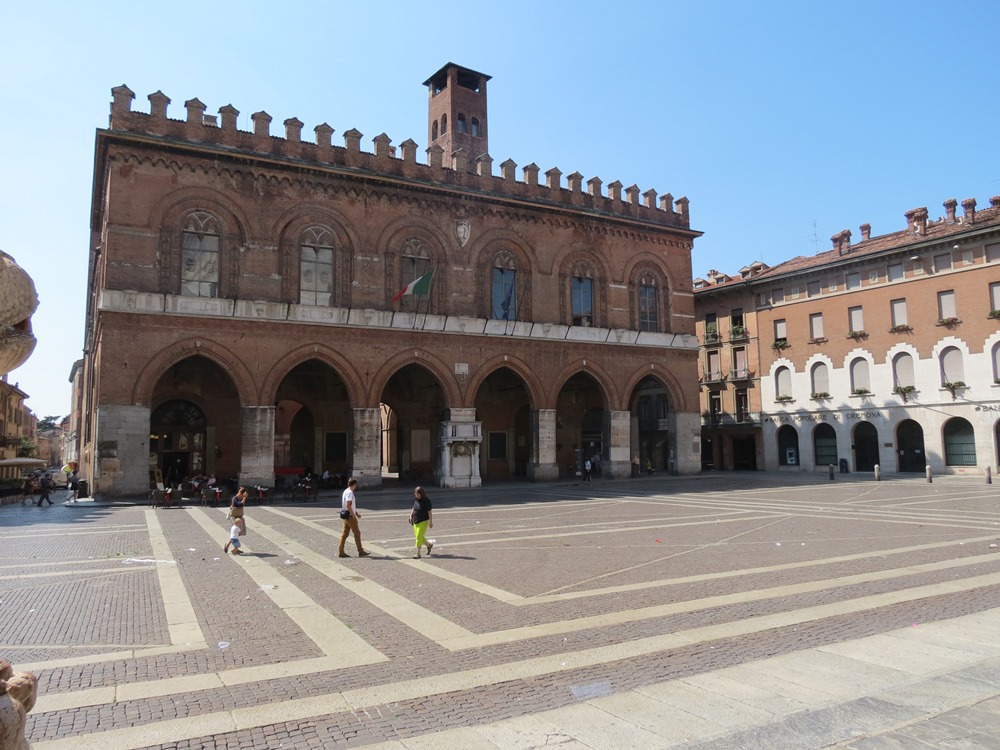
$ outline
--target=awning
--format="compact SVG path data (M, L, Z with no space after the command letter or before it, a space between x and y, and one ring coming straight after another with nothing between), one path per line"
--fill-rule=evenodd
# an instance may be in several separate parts
M0 467L9 466L38 467L43 467L47 465L47 462L41 459L29 458L11 458L0 460Z

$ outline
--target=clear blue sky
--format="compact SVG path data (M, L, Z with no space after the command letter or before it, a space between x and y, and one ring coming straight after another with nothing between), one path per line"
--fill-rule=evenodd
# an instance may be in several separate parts
M185 100L198 97L212 113L230 102L240 111L239 128L251 130L250 114L264 109L273 117L272 134L283 134L282 120L298 116L306 136L321 121L334 127L336 144L351 127L364 133L364 149L383 131L397 144L409 138L426 148L426 78L449 60L489 74L490 142L494 165L507 160L591 176L690 198L692 226L706 233L694 246L693 275L702 277L711 267L730 274L757 258L769 264L830 248L831 234L869 222L875 235L902 229L905 210L925 205L936 218L945 199L975 197L981 206L1000 191L1000 99L996 74L1000 3L979 0L953 5L937 2L640 2L513 0L471 3L384 2L226 2L178 0L167 4L61 0L43 3L4 3L0 12L3 115L0 119L3 177L0 181L0 246L33 275L41 302L33 324L40 343L30 360L9 377L31 396L27 405L40 416L68 414L70 365L82 355L95 128L107 126L111 87L126 83L136 94L135 109L148 111L148 95L160 89L172 99L168 115L182 120Z

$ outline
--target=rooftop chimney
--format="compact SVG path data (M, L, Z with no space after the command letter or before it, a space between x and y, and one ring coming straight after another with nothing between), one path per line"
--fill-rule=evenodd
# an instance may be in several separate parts
M955 223L956 219L956 210L958 203L956 199L952 198L944 201L943 205L946 210L946 221L949 223Z
M996 208L1000 207L1000 195L990 197L990 202L991 208Z
M860 229L862 241L866 241L870 239L871 234L871 225L867 223L861 225L859 229Z
M964 211L963 222L971 224L975 222L975 211L977 203L973 197L962 201L962 206Z

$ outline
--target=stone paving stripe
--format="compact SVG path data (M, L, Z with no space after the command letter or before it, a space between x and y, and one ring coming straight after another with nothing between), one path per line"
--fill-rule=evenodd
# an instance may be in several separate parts
M403 596L370 579L355 580L358 575L357 571L315 552L301 543L258 521L254 524L254 531L347 590L364 599L374 606L403 623L412 630L435 642L443 638L459 638L472 635L470 631L427 609L419 606ZM340 532L323 525L305 522L312 529L332 537L339 537ZM301 524L301 519L278 509L267 507L266 511ZM386 553L375 546L366 544L366 549L374 553Z
M375 663L387 659L381 653L335 616L321 607L289 579L262 559L255 558L252 553L233 559L262 590L303 632L327 656L350 657L354 665ZM219 536L219 523L204 510L192 508L189 513L211 538ZM271 540L280 546L285 546L266 533L267 527L256 521L253 526L254 533Z
M819 648L820 651L842 655L918 675L922 675L945 669L954 668L977 661L978 657L968 653L937 647L914 640L884 635L871 636L864 644L852 644L834 643Z
M440 645L452 651L457 651L544 636L609 626L730 605L785 597L798 594L829 590L875 581L888 580L930 571L943 570L980 564L986 559L992 562L997 556L987 555L970 558L962 558L875 572L736 593L615 612L465 636L453 639L438 638ZM891 595L904 595L908 591L931 591L911 597L918 598L955 591L964 591L968 581L982 579L982 577L955 582L947 582L895 592ZM1000 574L984 577L1000 583ZM847 607L851 601L860 601L864 598L844 601L839 604ZM789 615L794 623L800 621L793 615ZM992 584L984 583L973 588Z
M180 645L192 643L205 643L205 639L190 599L176 563L157 562L155 566L159 581L164 610L172 645ZM160 561L174 560L163 532L159 519L154 510L145 510L145 515L151 546L153 558Z
M18 663L19 670L36 672L46 670L88 665L116 661L126 661L198 650L206 649L207 643L193 643L176 646L159 646L110 652L105 654L63 658L31 663Z
M745 703L733 697L721 695L683 680L671 681L638 688L635 692L668 704L687 712L722 725L729 731L775 720L775 713Z
M544 718L533 715L527 715L507 720L502 729L490 724L474 727L474 731L483 737L494 746L506 750L533 750L544 747L557 747L561 750L591 750L588 746L567 734L567 730L556 726Z

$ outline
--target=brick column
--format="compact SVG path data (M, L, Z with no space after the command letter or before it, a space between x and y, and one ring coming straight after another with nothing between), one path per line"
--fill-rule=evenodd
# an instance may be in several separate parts
M541 409L532 411L531 417L532 442L528 470L529 477L536 481L551 480L558 480L558 467L556 461L556 409Z
M358 481L360 487L377 487L381 485L381 445L381 421L379 408L352 408L354 425L352 460L352 474Z
M271 406L241 406L241 456L239 480L240 484L246 486L260 485L268 487L274 484L274 422L275 408Z

